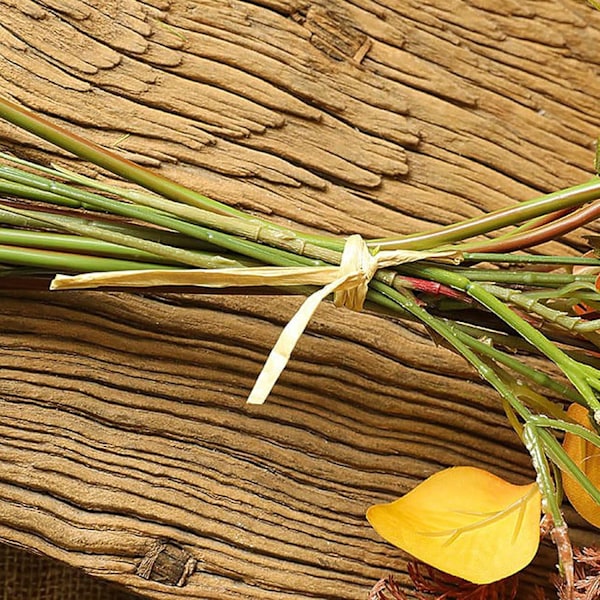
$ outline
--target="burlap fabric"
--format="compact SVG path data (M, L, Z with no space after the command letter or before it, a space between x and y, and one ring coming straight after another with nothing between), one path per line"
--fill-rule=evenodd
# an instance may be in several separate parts
M55 561L4 545L0 543L0 599L5 600L141 600L141 596L130 594L119 588Z

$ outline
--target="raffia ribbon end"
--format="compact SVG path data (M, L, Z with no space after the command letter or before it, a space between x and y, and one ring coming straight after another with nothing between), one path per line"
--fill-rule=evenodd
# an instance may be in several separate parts
M253 392L251 392L251 393L248 397L246 403L250 405L261 405L265 403L266 399L262 394L257 394Z
M50 290L55 290L60 289L64 286L61 285L62 281L66 276L57 273L51 281L49 287Z

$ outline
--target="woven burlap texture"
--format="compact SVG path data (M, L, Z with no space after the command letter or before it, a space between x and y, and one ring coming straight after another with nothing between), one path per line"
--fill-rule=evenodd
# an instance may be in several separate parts
M58 562L23 551L0 543L0 599L5 600L141 600L140 596L128 593L112 585Z

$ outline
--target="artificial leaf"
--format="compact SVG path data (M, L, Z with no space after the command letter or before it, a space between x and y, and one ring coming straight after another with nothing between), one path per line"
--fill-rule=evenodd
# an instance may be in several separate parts
M587 477L594 486L600 489L600 448L578 436L566 431L563 443L564 450ZM568 472L563 472L563 485L565 493L571 504L581 516L596 527L600 527L600 506L581 486ZM573 403L568 410L568 415L579 424L588 429L592 430L589 418L589 412L585 407Z
M367 512L367 518L376 531L388 541L422 561L442 571L474 583L487 584L507 577L522 569L533 559L540 541L541 496L536 483L521 486L511 484L488 472L474 467L453 467L433 475L403 497L391 503L372 506Z

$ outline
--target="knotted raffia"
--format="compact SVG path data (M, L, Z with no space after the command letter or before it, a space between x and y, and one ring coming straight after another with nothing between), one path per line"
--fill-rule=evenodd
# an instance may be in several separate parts
M307 298L300 308L286 326L272 350L247 400L251 404L261 404L265 401L286 365L294 348L321 301L334 292L334 304L338 307L344 307L356 311L361 311L367 296L369 283L379 269L427 258L457 256L456 252L429 253L413 251L383 251L372 254L367 245L360 235L352 235L347 239L335 279Z
M304 285L317 285L324 286L309 296L285 327L270 354L247 400L251 404L263 404L286 365L294 348L320 303L333 292L335 305L357 311L362 310L367 295L369 283L379 269L430 258L460 260L459 254L455 251L429 252L407 250L372 252L360 235L352 235L347 239L342 255L340 266L310 267L259 267L255 268L156 270L128 271L90 273L73 276L57 275L51 283L50 289L79 289L111 286L126 287L170 286L175 285L219 288L225 287Z

